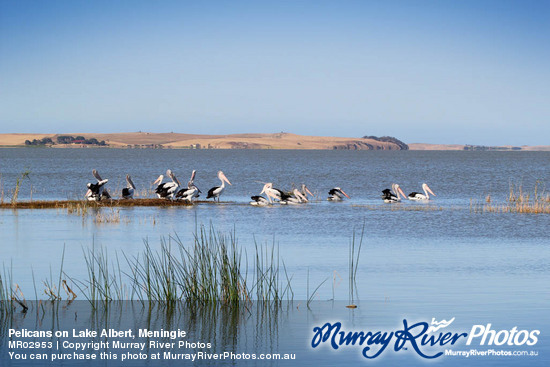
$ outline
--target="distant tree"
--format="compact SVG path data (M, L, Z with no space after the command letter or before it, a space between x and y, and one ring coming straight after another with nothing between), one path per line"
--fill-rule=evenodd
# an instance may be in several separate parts
M76 140L82 140L82 141L86 140L85 137L81 136L77 136L73 139Z
M25 145L32 145L32 144L30 140L25 140Z
M57 143L60 144L70 144L75 140L74 137L70 136L58 136L57 139Z
M106 144L106 143L103 139L100 143L99 141L99 145L101 146L105 146Z
M44 137L41 141L42 144L44 145L49 144L53 144L53 140L51 138L47 137L45 139Z

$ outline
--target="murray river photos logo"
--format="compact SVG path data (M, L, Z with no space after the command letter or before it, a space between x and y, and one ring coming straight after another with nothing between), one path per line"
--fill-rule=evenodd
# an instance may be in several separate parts
M313 327L313 337L311 343L312 348L316 348L323 344L327 344L335 350L345 347L359 347L364 358L373 359L380 356L384 351L393 349L396 353L402 350L412 350L423 358L432 359L440 357L445 353L442 349L463 343L467 346L532 346L537 344L540 330L518 330L517 326L509 330L493 330L491 324L481 325L473 325L469 332L456 332L444 330L452 324L455 318L438 321L432 319L431 323L425 322L410 323L404 318L403 327L393 331L350 331L344 330L340 322L326 323L322 326Z

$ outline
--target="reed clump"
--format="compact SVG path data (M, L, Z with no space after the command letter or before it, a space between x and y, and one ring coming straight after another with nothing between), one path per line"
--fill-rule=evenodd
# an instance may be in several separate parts
M30 170L27 169L27 170L21 173L20 177L17 177L16 182L16 183L12 196L11 201L11 205L13 206L17 203L18 197L22 182L26 179L30 179L29 174L30 176ZM32 194L32 188L31 190L31 196Z
M544 185L540 181L536 181L533 192L529 192L524 190L522 185L510 185L509 192L504 203L499 203L492 200L486 200L484 205L471 202L471 210L475 212L509 213L528 214L526 213L543 214L550 214L550 194L545 189Z
M67 214L80 216L84 217L88 214L89 208L88 202L86 201L71 201L66 204Z
M111 208L109 212L106 213L102 211L98 211L93 219L94 223L100 224L113 223L117 224L121 222L120 210L116 210L112 208Z
M285 268L286 282L281 281L280 262L278 255L278 249L274 246L257 246L253 264L248 264L233 232L226 234L215 231L213 227L201 226L194 235L192 243L186 244L176 235L161 239L160 250L151 249L148 240L144 240L144 251L132 257L123 254L127 267L122 268L117 255L116 262L110 262L105 249L89 249L83 252L88 272L88 279L83 281L72 279L72 281L94 308L100 305L106 305L113 300L135 299L144 302L158 302L168 307L173 306L176 301L185 301L192 305L204 305L211 304L234 305L246 304L252 300L265 301L272 304L282 301L285 296L289 297L292 292L290 281ZM129 280L129 285L125 284L124 279ZM255 269L249 273L248 269Z

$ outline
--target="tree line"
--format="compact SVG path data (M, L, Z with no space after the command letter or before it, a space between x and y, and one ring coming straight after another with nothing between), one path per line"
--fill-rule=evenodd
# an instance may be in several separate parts
M99 141L95 138L86 139L85 137L81 136L77 136L75 137L67 135L61 135L56 138L56 143L51 138L47 137L46 138L29 140L25 140L25 145L30 146L52 145L57 144L81 144L102 146L106 146L105 140Z

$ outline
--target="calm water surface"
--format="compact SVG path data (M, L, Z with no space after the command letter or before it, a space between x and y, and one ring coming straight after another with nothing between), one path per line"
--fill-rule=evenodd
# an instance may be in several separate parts
M235 230L241 246L253 253L254 243L278 245L279 253L293 279L294 299L306 299L308 274L311 288L328 279L318 291L317 300L348 300L348 247L354 231L358 236L364 225L365 231L357 281L362 317L369 318L368 307L381 314L387 306L386 318L399 321L403 316L448 319L457 316L468 323L491 322L504 328L518 326L544 329L539 345L545 345L546 358L536 360L547 363L550 327L550 215L524 214L473 213L470 209L471 201L483 203L488 194L495 201L504 201L511 183L531 192L538 181L540 190L550 183L550 152L418 152L322 151L255 151L68 149L0 149L0 172L5 202L9 200L16 179L23 171L30 171L29 178L22 181L20 200L30 200L38 200L83 198L93 168L109 179L108 188L115 197L125 185L124 176L129 173L140 191L151 188L151 183L168 168L172 169L182 183L187 182L192 170L197 169L196 185L204 192L220 183L215 174L222 169L233 185L226 188L220 205L200 204L187 208L119 208L120 223L95 224L93 214L85 217L68 214L66 210L0 210L1 259L5 266L13 268L13 276L28 295L35 293L31 268L38 283L59 269L63 247L66 251L64 269L70 277L85 278L83 247L102 246L112 253L135 254L143 250L144 238L155 248L160 245L160 238L176 234L185 241L189 241L197 224L214 225L217 230L227 232ZM263 186L261 182L273 182L275 187L287 189L305 182L319 199L303 206L258 208L247 205L250 196L258 194ZM420 191L422 182L428 183L437 196L428 203L385 205L380 198L381 190L398 182L405 192ZM339 203L326 202L327 191L340 185L352 199ZM111 209L103 208L101 212L109 214Z

